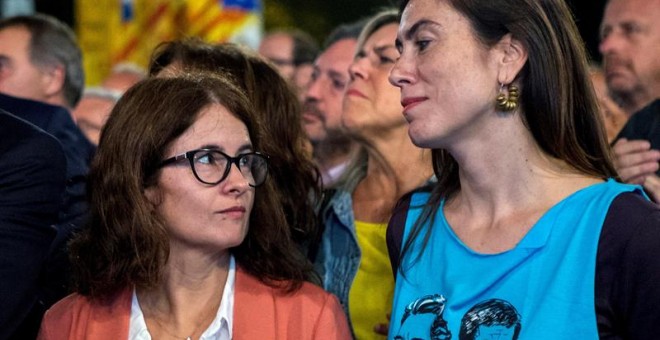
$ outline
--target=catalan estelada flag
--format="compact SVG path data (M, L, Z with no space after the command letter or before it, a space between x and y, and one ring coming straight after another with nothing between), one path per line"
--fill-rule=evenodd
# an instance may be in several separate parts
M256 48L262 35L262 8L260 0L93 0L76 0L77 35L83 52L87 83L91 85L100 83L114 65L123 62L130 62L146 67L153 50L160 42L191 36L197 36L208 42L219 42L232 41Z

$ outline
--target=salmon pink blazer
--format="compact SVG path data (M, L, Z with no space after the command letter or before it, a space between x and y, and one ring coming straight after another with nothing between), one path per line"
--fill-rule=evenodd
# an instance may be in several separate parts
M335 296L309 283L304 283L298 292L287 294L266 285L237 267L234 299L233 340L274 339L338 339L351 339L346 317ZM128 339L132 294L132 288L124 290L106 304L90 300L86 297L74 293L60 301L47 311L43 319L38 339L43 340L77 339L94 340L107 340Z

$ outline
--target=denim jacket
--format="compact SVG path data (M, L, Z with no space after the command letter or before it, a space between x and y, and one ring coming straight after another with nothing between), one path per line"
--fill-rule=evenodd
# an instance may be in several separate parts
M348 299L351 286L358 270L361 256L361 251L358 244L355 228L351 192L343 190L337 190L329 201L328 205L324 207L321 213L324 229L314 265L317 273L321 276L324 288L337 296L350 322L351 318L348 312Z

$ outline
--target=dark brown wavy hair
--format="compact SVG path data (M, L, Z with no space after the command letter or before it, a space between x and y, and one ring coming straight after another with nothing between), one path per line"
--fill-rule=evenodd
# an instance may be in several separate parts
M486 47L494 46L505 34L510 34L524 45L528 52L528 60L516 78L520 83L520 113L524 123L538 145L546 154L564 161L579 173L601 178L618 178L608 150L607 142L596 99L589 77L587 55L572 14L564 0L446 0L448 4L468 19L476 37ZM422 233L423 225L434 218L442 199L447 199L460 190L459 165L445 149L434 149L432 153L434 172L439 180L404 246L401 258L410 252L414 240ZM400 6L400 15L409 2L415 0L402 0ZM427 243L428 232L423 244Z
M102 132L98 150L89 173L88 192L90 203L90 224L70 244L76 292L94 298L108 297L127 287L152 288L160 283L169 255L169 238L165 224L144 194L145 188L156 185L160 172L158 167L169 145L190 127L204 108L215 103L223 105L247 126L255 150L262 150L263 140L261 123L244 93L229 81L219 76L186 75L174 78L153 78L142 81L125 93L114 108ZM267 284L293 291L304 281L314 277L312 268L293 242L271 178L256 190L254 207L251 213L249 229L243 243L230 250L239 265L247 272Z
M172 66L179 72L214 72L230 78L246 93L265 125L264 136L268 143L262 144L262 150L270 156L270 170L289 226L296 243L304 247L317 237L318 227L314 208L321 191L318 171L305 147L307 140L302 125L300 104L293 89L271 64L256 54L230 43L215 45L207 44L198 39L189 39L162 43L155 51L150 62L149 71L150 76L156 76L167 67Z

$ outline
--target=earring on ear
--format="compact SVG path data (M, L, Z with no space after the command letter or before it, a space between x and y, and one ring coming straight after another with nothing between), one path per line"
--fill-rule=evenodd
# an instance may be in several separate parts
M508 112L512 111L516 109L518 105L518 87L514 85L507 85L509 96L508 94L508 99L503 90L504 84L501 83L499 94L496 98L496 105L497 109L503 112Z

